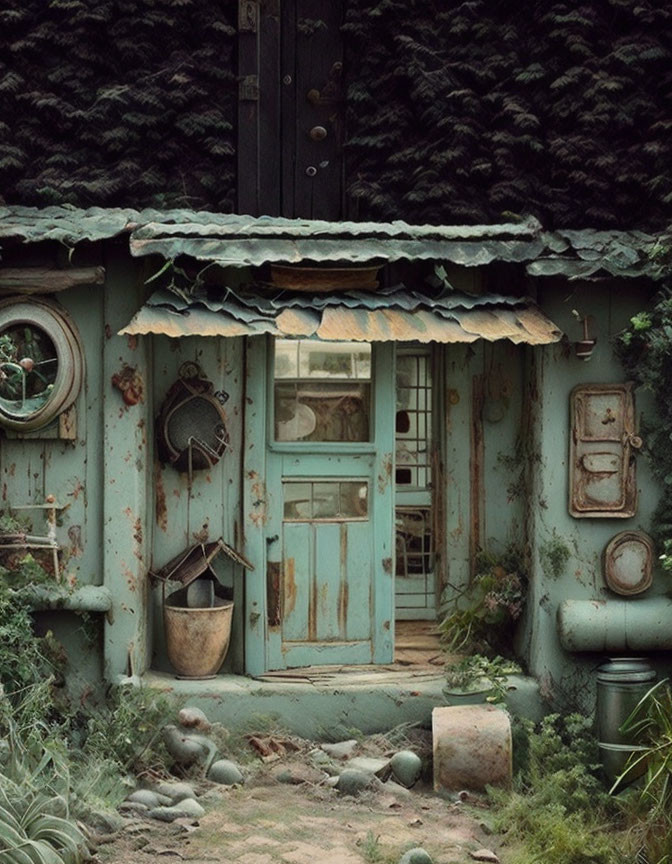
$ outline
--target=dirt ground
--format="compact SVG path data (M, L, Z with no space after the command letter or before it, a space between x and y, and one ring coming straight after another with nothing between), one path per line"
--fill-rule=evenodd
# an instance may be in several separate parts
M285 769L300 771L306 766L306 750L267 764L259 762L243 766L247 776L245 785L229 788L207 783L194 784L206 813L198 822L188 820L167 824L136 817L129 818L114 839L100 846L97 857L101 864L132 864L157 861L182 860L199 864L234 861L238 864L316 864L321 861L336 864L396 864L407 849L422 846L432 857L435 864L466 864L474 860L469 853L485 848L499 854L499 839L489 831L490 813L482 800L473 795L464 803L455 795L435 795L426 781L420 781L411 791L389 791L383 786L351 798L321 783L305 782L295 785L279 782L276 774ZM376 751L370 747L365 748L369 755Z

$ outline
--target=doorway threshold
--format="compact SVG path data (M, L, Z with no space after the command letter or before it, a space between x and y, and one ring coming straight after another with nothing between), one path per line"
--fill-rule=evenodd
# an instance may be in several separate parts
M312 675L306 670L288 670L284 676L271 674L256 679L240 675L221 675L209 680L182 680L169 673L148 671L141 678L141 685L175 697L183 703L203 710L210 721L220 723L229 729L254 731L255 726L273 726L314 740L336 740L353 737L356 731L366 734L384 732L404 724L416 724L430 728L432 708L446 704L442 692L445 685L444 674L441 669L420 673L407 670L378 670L374 667L339 667L334 671L324 668Z

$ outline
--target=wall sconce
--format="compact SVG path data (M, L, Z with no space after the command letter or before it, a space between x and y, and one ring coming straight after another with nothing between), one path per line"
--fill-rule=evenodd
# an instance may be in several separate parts
M575 309L571 312L583 326L583 339L575 341L574 345L576 357L585 361L589 360L591 356L597 341L595 338L591 338L589 330L590 316L582 315Z

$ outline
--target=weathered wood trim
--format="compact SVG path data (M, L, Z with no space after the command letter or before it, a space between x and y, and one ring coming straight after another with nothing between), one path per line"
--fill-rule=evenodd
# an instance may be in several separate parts
M82 285L102 285L105 281L105 267L95 267L63 269L45 268L0 268L0 294L30 294L39 293L43 294L56 293L74 287Z
M264 337L246 338L245 352L243 462L243 551L248 560L253 564L255 571L245 585L246 600L244 621L245 643L245 669L249 675L258 675L266 671L267 596L265 575L266 571L266 541L268 513L266 461L267 404L266 389L267 342Z
M103 564L104 584L113 598L111 615L105 626L104 651L105 677L112 682L119 675L143 673L149 665L148 624L148 588L147 571L150 566L152 497L148 492L153 479L150 436L153 425L152 407L149 401L151 339L115 336L143 302L145 288L135 263L110 251L108 269L110 290L106 293L104 305L104 327L108 336L103 347L102 411L103 417L102 463L103 467ZM111 385L111 378L124 364L135 368L144 385L144 399L132 407L124 403L118 390Z

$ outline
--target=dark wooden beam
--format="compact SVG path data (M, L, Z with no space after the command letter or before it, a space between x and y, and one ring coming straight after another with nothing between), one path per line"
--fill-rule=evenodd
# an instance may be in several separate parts
M95 267L60 269L43 267L35 268L0 268L0 293L5 294L17 293L22 294L46 294L59 292L69 288L85 285L102 285L105 280L105 267Z

